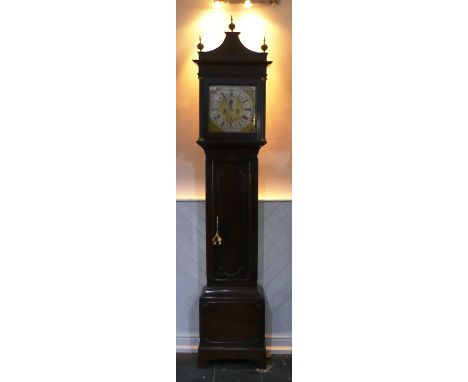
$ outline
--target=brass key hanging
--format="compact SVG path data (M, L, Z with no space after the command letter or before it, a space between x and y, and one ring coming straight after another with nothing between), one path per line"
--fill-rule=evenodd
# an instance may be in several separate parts
M222 238L219 234L218 215L216 218L216 233L212 239L212 244L216 246L217 245L221 245L222 243Z

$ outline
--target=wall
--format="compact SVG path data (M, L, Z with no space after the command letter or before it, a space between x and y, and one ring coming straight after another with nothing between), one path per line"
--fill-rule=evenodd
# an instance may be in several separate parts
M195 142L198 137L198 89L197 66L192 60L198 57L196 46L198 42L198 35L202 36L205 51L214 49L221 44L232 13L237 30L241 32L240 38L249 49L260 51L264 35L267 40L269 60L273 61L268 70L267 90L266 145L259 151L259 199L291 200L291 194L291 0L282 0L278 6L263 4L254 4L252 8L246 10L242 4L225 4L221 10L214 10L212 0L177 0L177 69L176 99L177 105L176 125L177 151L176 157L177 173L177 199L204 199L204 152Z
M259 203L259 283L264 288L266 303L266 329L267 349L275 353L291 352L291 312L292 296L291 271L291 202L265 201ZM177 228L176 245L177 283L176 287L177 303L176 327L177 331L177 352L196 351L198 344L198 300L202 287L206 284L205 235L205 203L200 201L181 202L180 200L177 204Z

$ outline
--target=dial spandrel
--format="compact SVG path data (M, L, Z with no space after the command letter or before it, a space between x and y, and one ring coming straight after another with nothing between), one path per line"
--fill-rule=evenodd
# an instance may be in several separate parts
M218 85L209 86L209 112L208 133L255 133L255 114L256 90L255 86Z

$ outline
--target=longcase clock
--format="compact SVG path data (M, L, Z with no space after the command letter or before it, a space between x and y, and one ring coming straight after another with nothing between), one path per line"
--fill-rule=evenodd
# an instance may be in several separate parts
M206 158L205 176L206 180L206 257L207 283L202 291L199 302L199 322L200 342L198 350L198 364L201 368L209 361L217 359L247 359L256 361L261 368L265 368L266 359L265 344L265 300L262 288L257 283L258 251L258 151L265 143L265 87L267 67L272 61L267 61L266 44L261 47L264 52L255 52L248 49L242 44L231 18L231 24L222 44L212 51L202 52L203 46L200 40L198 60L194 60L198 65L199 91L199 138L197 142L204 150Z

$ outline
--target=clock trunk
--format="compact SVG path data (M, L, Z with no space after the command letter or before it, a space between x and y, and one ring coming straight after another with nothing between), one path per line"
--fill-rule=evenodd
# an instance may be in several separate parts
M257 264L258 230L257 226L258 214L258 203L257 186L258 172L257 149L206 149L206 203L207 287L224 286L257 286ZM213 245L212 240L217 227L222 240L222 245Z

